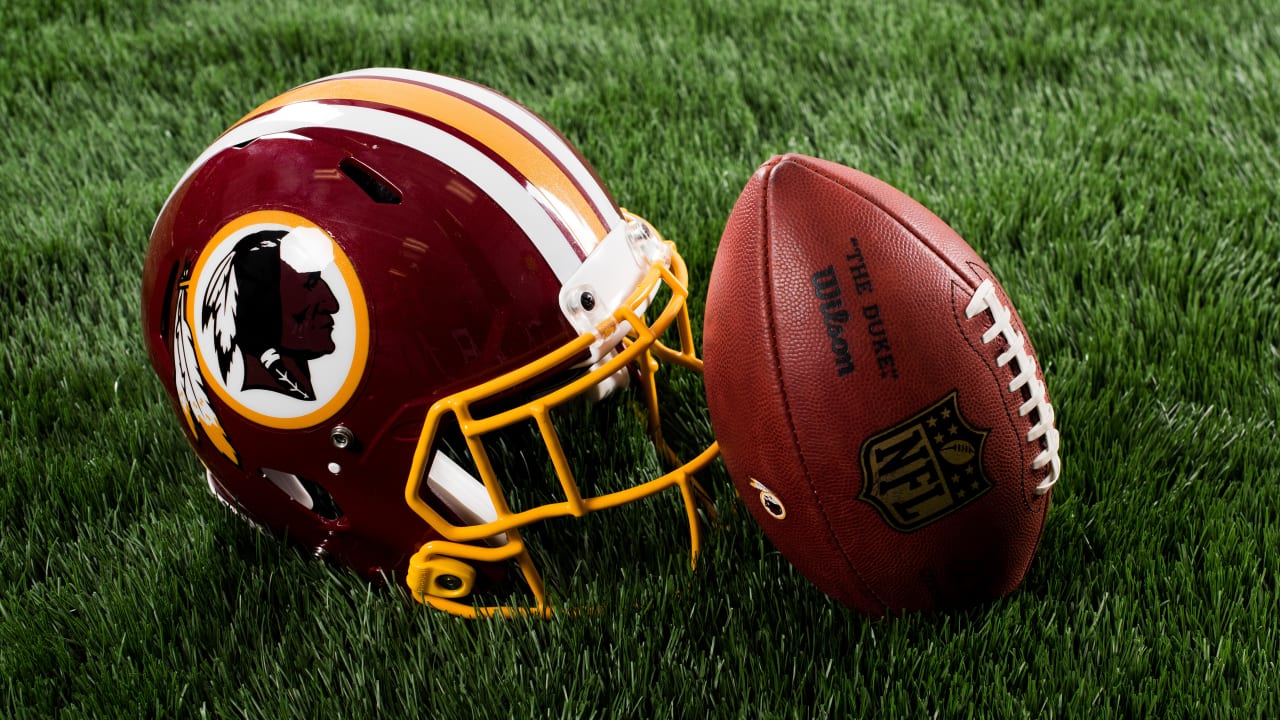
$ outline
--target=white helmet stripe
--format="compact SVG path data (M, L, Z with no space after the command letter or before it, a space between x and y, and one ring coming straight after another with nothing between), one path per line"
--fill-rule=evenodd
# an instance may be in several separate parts
M323 82L332 79L368 77L402 80L425 84L463 97L501 117L530 136L552 156L581 188L601 217L606 228L612 228L623 221L613 203L598 181L573 149L547 123L524 107L494 90L465 80L416 70L377 67L347 72L314 81Z
M212 157L235 145L269 135L289 132L310 127L322 127L361 133L371 133L416 150L441 162L461 174L494 199L531 240L561 282L570 277L582 263L562 230L522 183L484 153L458 138L428 124L399 114L363 107L308 101L291 104L247 121L229 130L200 155L175 186L175 192Z

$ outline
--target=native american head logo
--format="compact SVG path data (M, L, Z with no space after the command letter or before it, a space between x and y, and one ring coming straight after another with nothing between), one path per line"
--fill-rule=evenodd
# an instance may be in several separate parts
M215 268L211 281L197 308L202 328L212 326L217 368L224 382L228 381L232 362L238 354L243 364L240 390L259 389L306 401L316 400L309 363L336 350L333 338L334 316L341 308L328 282L321 275L322 270L333 263L333 243L320 231L311 227L290 230L268 229L255 231L240 239Z
M350 261L327 233L302 217L280 211L261 211L242 216L223 227L211 240L180 287L174 339L178 391L191 425L196 418L219 449L221 429L204 390L211 389L233 412L259 424L279 428L311 427L334 414L349 399L360 379L367 355L368 319L363 293Z

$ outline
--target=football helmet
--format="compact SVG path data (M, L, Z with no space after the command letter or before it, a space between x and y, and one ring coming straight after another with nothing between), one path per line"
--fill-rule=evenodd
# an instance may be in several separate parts
M564 137L534 113L497 92L464 80L416 71L376 68L329 76L290 90L252 110L212 143L181 176L154 225L142 275L142 325L150 358L216 496L254 523L369 577L395 575L424 603L458 615L550 611L544 584L519 530L545 518L583 515L675 488L680 492L694 558L701 543L700 509L708 508L693 475L716 457L715 443L658 478L643 478L622 489L586 493L571 469L550 413L578 397L597 400L628 384L638 384L654 441L662 451L655 377L660 361L701 372L687 316L687 267L677 251L646 220L619 208L590 165ZM484 439L517 424L539 431L556 478L500 477ZM478 605L472 597L478 569L515 564L531 591L533 602ZM522 484L556 489L544 502L509 503L509 489ZM446 452L446 434L460 439Z

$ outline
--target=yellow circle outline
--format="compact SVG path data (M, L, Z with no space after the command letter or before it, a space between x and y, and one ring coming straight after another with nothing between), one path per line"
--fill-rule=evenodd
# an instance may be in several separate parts
M337 413L349 400L362 379L368 353L369 330L367 308L363 291L353 266L336 241L326 232L334 248L334 263L345 281L353 306L355 325L355 349L345 380L330 400L315 410L299 417L283 418L270 416L249 408L232 396L223 383L216 381L206 365L201 346L201 333L192 332L192 339L196 346L195 356L207 386L234 412L251 421L263 426L281 429L302 429L317 425ZM205 246L191 273L190 290L187 294L186 318L190 328L195 329L196 289L212 251L231 235L250 226L262 224L276 224L289 228L303 226L324 230L308 219L290 212L275 210L253 211L236 218L223 226Z

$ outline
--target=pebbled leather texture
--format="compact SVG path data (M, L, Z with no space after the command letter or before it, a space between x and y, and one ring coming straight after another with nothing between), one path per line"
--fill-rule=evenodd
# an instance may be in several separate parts
M1032 492L1043 475L1029 466L1039 447L1024 440L1032 421L1017 414L1022 398L1006 389L1016 370L995 364L1003 342L982 343L990 316L966 318L963 311L974 289L992 273L962 238L921 204L879 180L836 163L798 155L782 155L760 166L740 195L723 233L709 285L704 328L705 385L712 423L731 477L750 512L779 551L821 590L846 605L869 614L962 607L1007 594L1019 585L1036 551L1050 497ZM761 500L762 486L786 509L782 520ZM1015 311L1014 326L1027 335ZM996 283L1001 302L1013 307Z

